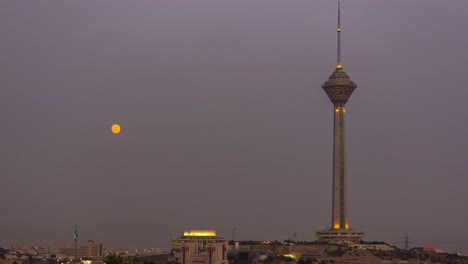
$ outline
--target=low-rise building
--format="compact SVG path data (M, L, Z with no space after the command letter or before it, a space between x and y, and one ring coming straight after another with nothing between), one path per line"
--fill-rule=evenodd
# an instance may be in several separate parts
M102 244L97 244L92 240L88 240L86 246L83 246L76 248L76 256L77 258L81 258L85 257L90 258L95 257L99 257L103 256L102 248ZM67 257L74 258L75 256L75 248L73 247L70 247L66 248L60 248L59 250L60 254L66 255Z
M394 247L387 244L355 244L350 247L352 247L357 249L370 250L375 250L388 251L392 251L395 249Z
M183 264L228 264L227 255L228 241L225 239L216 235L216 231L212 230L190 230L185 232L181 237L172 240L172 249L176 262Z

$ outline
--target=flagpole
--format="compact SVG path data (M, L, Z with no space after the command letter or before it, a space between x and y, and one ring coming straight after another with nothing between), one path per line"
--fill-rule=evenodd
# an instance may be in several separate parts
M74 262L77 262L77 245L78 233L77 224L75 227L74 234L75 250L75 258Z
M77 238L75 238L75 262L77 262Z

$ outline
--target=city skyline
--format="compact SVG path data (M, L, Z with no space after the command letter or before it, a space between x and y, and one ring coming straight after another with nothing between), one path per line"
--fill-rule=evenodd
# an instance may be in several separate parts
M332 163L330 105L320 86L334 66L336 13L336 1L258 1L143 2L132 4L117 0L96 2L6 1L0 3L0 35L4 37L0 61L1 77L0 116L3 126L0 149L3 212L0 221L0 244L22 241L50 241L60 243L73 243L73 226L80 225L80 238L98 241L109 247L163 247L183 229L214 229L227 239L234 226L239 240L257 239L262 240L288 239L297 231L298 240L315 240L315 230L329 228L331 196L330 167ZM464 139L468 126L463 120L465 110L464 63L468 55L462 52L468 43L468 37L460 33L468 7L467 1L452 1L448 4L435 1L343 2L343 58L353 78L359 81L359 96L353 97L347 127L349 190L349 215L352 227L366 232L365 240L380 240L402 246L405 232L421 244L468 252L468 231L464 229L467 178L468 142ZM121 125L121 134L113 135L109 129L114 122Z

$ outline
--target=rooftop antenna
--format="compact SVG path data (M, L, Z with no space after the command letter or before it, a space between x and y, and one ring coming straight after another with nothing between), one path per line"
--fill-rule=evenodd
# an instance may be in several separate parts
M337 50L337 64L336 68L340 69L341 67L342 69L341 60L341 40L340 35L341 31L340 20L340 3L338 0L338 19L337 36L337 43L338 41Z

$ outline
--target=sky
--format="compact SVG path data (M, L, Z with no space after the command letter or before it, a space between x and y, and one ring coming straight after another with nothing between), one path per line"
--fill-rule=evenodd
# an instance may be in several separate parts
M336 59L336 1L286 1L272 0L126 1L122 0L82 1L37 0L33 1L0 0L0 186L0 245L31 243L56 246L72 245L74 225L78 224L81 243L91 238L109 248L169 248L171 239L190 229L213 229L229 240L234 226L238 240L282 240L292 238L295 231L299 240L315 240L315 231L329 227L331 218L333 106L320 86L334 70ZM357 87L348 103L346 120L349 215L350 227L367 232L363 240L382 240L402 247L407 232L412 246L432 246L456 252L468 252L467 203L468 142L466 69L468 40L465 27L468 2L463 0L444 1L428 0L397 1L345 0L341 4L342 26L342 65ZM113 135L109 129L114 122L122 126L121 134Z

